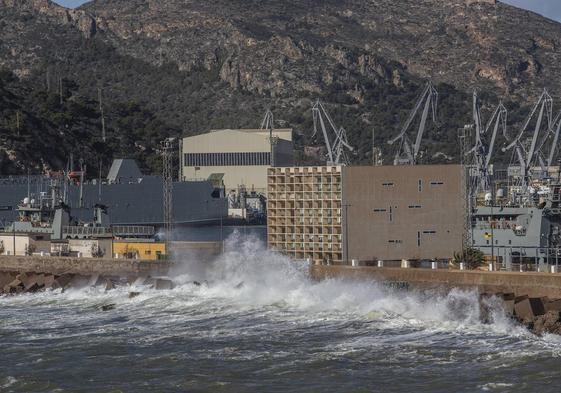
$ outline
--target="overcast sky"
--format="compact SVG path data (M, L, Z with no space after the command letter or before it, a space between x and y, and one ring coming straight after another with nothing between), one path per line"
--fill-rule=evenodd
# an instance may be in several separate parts
M526 8L561 22L561 0L500 0L502 1L522 8ZM53 0L56 2L67 7L75 7L88 1L85 0Z

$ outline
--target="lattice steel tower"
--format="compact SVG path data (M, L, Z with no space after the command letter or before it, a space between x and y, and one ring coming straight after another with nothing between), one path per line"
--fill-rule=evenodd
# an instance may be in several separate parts
M173 159L175 143L175 138L168 138L161 142L163 162L163 172L162 176L163 184L163 211L166 252L168 259L169 259L171 239L173 228Z
M467 142L470 138L471 130L472 126L467 125L459 129L460 155L460 163L462 167L462 174L461 178L462 186L461 191L462 193L461 198L464 200L465 204L463 219L462 250L462 256L464 256L467 249L473 247L472 230L472 217L474 205L474 191L470 179L471 166L466 164Z

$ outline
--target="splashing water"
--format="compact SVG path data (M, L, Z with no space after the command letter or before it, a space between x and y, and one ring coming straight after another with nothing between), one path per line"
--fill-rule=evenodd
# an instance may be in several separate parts
M554 384L561 381L557 358L561 350L561 340L554 336L535 337L505 317L497 301L489 300L490 323L482 324L478 296L475 292L454 290L447 294L395 291L377 282L336 280L312 281L308 276L308 266L268 250L259 241L236 234L228 239L225 253L213 262L205 263L186 256L175 269L176 288L169 291L143 290L140 296L128 299L129 287L107 292L97 288L61 293L55 292L0 298L0 341L3 351L0 361L0 391L83 391L120 389L124 391L197 391L228 392L251 391L418 391L422 392L479 391L557 391ZM98 305L115 303L115 309L103 313Z

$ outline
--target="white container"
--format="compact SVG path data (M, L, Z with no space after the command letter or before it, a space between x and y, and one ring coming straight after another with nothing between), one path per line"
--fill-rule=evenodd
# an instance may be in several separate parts
M489 271L489 272L493 272L494 270L494 268L493 263L489 263L488 267Z
M403 259L401 262L401 267L404 268L409 268L410 266L410 262L407 260Z
M464 262L460 262L460 270L465 270L465 264Z
M384 261L380 260L377 261L377 266L380 268L384 267Z
M558 266L554 265L553 265L549 268L551 269L551 273L555 273L554 274L559 272L558 270Z
M355 259L352 259L351 264L352 262L352 267L358 267L359 265L359 261Z
M431 261L431 266L433 270L439 269L438 268L438 262L434 261L432 263Z

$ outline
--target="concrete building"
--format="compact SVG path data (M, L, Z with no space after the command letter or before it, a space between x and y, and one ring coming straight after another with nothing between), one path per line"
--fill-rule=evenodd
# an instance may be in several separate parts
M292 129L274 129L273 134L273 144L268 130L248 129L226 129L222 130L212 130L208 133L184 138L182 142L181 167L181 180L206 179L215 174L223 174L222 180L227 190L236 190L243 186L249 191L265 192L267 187L267 170L271 165L278 166L293 166L293 152Z
M16 232L14 233L0 233L0 255L15 255L19 256L30 255L37 253L50 253L50 234L38 233L22 233Z
M343 263L353 259L360 261L450 259L455 251L461 251L464 226L465 198L462 167L458 165L343 167L312 167L270 168L268 174L268 242L270 247L284 252L297 259L310 258L315 261L331 261L335 263Z

